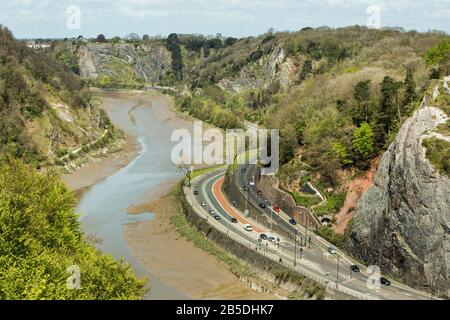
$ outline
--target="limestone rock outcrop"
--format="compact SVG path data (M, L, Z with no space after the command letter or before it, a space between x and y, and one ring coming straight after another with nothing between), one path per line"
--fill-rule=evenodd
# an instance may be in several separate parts
M79 48L78 52L80 72L81 77L87 79L93 79L103 75L123 77L123 73L127 72L131 75L151 83L159 83L165 72L171 69L171 60L170 53L164 46L158 45L152 45L148 46L144 45L136 46L130 43L113 44L107 43L103 44L95 43L90 43L84 45Z
M449 141L448 137L434 131L439 124L448 121L448 117L442 109L432 106L425 98L420 108L402 126L396 138L382 157L372 185L359 201L355 215L351 236L347 244L349 250L368 264L379 266L383 272L403 281L414 288L424 290L444 298L449 298L450 294L450 180L448 176L437 171L427 159L426 150L422 144L423 139L433 136Z

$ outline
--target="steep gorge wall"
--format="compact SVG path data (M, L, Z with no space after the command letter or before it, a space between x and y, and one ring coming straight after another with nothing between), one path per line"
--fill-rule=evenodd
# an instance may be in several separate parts
M234 78L225 78L220 80L217 85L223 90L231 92L239 92L243 90L249 89L266 88L276 81L278 81L281 87L287 87L298 80L299 74L304 62L304 58L301 54L294 57L288 57L281 43L279 44L268 54L262 57L257 61L251 64L244 66Z
M447 117L441 109L431 106L424 100L421 107L402 126L396 138L382 157L371 188L363 195L356 210L352 232L348 245L349 250L369 264L376 264L386 273L403 280L410 286L429 291L443 297L450 298L450 181L448 177L438 172L426 158L422 140L431 135L438 125L446 121Z
M103 44L95 43L90 43L81 46L78 51L80 74L82 78L89 79L94 79L100 76L110 76L114 77L133 76L145 80L145 82L156 83L160 82L166 71L170 71L171 65L171 60L170 53L164 46L155 44L149 45L138 45L127 43L119 43L115 44L107 43Z

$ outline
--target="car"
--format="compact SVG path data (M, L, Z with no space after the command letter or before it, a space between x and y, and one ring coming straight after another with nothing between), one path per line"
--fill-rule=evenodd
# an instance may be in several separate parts
M214 218L215 220L219 220L222 218L220 216L216 214L215 216L214 214Z
M232 217L230 221L233 223L238 223L238 220L236 218Z
M208 212L213 215L215 214L215 211L211 209L208 211Z
M260 234L259 238L263 240L268 240L268 236L267 235L262 233L263 234Z
M278 206L273 206L273 210L278 213L280 212L280 207Z
M201 204L201 206L205 207L207 205L205 201L202 201Z
M248 231L249 232L253 231L253 229L251 225L249 224L245 224L244 226L244 230Z
M253 181L251 181L249 182L250 186L254 186L255 184L255 182Z
M276 238L272 236L269 236L268 239L269 242L275 243L276 242Z
M246 168L242 168L241 172L244 173L246 173Z
M351 265L350 268L352 272L358 273L360 272L360 268L356 265Z
M294 219L290 219L289 222L290 224L295 226L296 224L297 226L297 221Z
M249 187L248 186L244 186L243 189L245 191L249 191Z
M262 196L263 195L262 191L258 190L260 191L257 191L257 195Z
M193 193L194 195L198 195L200 193L196 190L194 190Z
M379 280L382 285L386 286L390 286L391 284L391 283L388 279L384 277L380 277L380 279Z
M337 253L337 252L336 248L331 246L331 247L328 248L328 252L331 254L333 254L333 255Z
M259 203L259 207L263 209L267 208L266 207L266 205L263 201L262 203Z

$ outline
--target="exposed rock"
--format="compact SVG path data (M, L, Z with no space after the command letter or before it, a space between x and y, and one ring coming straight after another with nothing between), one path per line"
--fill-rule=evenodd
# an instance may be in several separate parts
M299 55L295 57L287 57L282 45L277 45L270 54L264 56L252 64L247 65L243 67L235 78L231 79L228 78L222 79L218 82L218 87L229 92L240 92L241 90L248 89L266 88L273 82L278 81L282 87L287 87L297 80L300 71L304 61L303 56Z
M421 107L404 123L395 139L383 156L373 181L373 185L363 196L359 202L354 218L354 224L348 246L349 250L369 264L377 265L385 272L396 278L401 279L411 286L432 292L442 297L450 297L450 181L448 177L439 173L426 158L422 140L430 136L438 125L446 121L447 117L443 111L438 108L428 106L425 99Z
M128 69L135 77L143 79L147 82L158 83L164 74L165 70L170 70L170 66L171 62L170 53L164 46L158 45L143 45L137 46L127 43L112 44L108 43L104 44L90 43L80 47L78 52L79 58L80 73L81 77L88 79L93 79L102 75L117 76L117 73L124 72Z

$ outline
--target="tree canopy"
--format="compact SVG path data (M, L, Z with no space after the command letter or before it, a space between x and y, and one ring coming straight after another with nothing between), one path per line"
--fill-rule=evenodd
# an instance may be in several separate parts
M0 232L0 299L139 299L143 296L145 280L137 280L129 266L115 260L110 256L101 254L91 245L84 240L82 231L73 210L76 201L72 192L68 191L57 175L52 171L42 174L16 160L2 160L0 164ZM66 284L72 275L71 269L75 267L80 273L80 287L76 290Z

